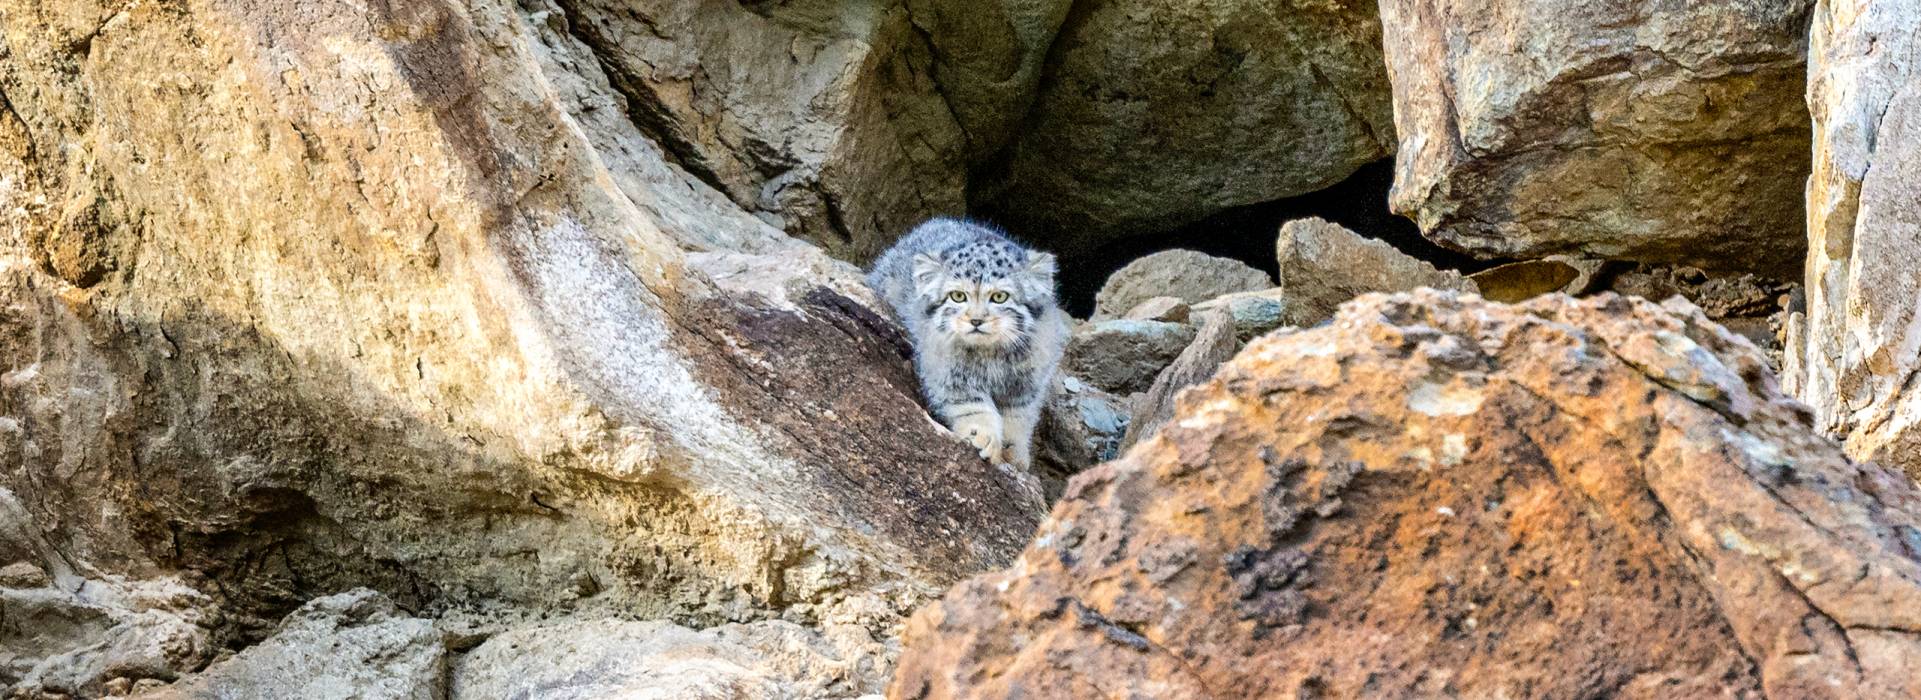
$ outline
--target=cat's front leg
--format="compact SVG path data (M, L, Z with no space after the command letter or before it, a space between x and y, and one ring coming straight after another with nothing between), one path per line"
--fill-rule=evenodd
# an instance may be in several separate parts
M1031 467L1032 459L1032 442L1041 411L1041 405L1039 400L1027 405L1005 407L1000 412L1003 437L1003 449L999 461L1026 469Z

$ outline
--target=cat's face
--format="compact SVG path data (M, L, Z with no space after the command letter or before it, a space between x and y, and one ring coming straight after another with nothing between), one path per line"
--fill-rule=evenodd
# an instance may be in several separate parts
M924 255L915 259L915 281L924 312L924 335L931 340L943 340L958 346L978 350L1013 350L1029 343L1042 314L1053 305L1055 264L1052 256L1042 253L1025 254L1025 260L1005 251L971 255L963 249L943 260Z

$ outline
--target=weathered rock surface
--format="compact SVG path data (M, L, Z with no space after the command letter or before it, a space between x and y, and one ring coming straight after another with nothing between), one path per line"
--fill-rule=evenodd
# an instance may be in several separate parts
M1068 8L1066 0L1024 0L962 3L949 0L862 0L851 3L758 3L584 0L552 0L546 19L590 47L619 94L601 97L600 107L623 111L681 165L743 207L845 257L866 258L928 215L964 212L968 164L1003 145L1011 124L1031 102L1046 49Z
M312 600L287 617L270 638L173 685L139 696L151 700L212 700L230 698L352 698L368 700L436 700L447 697L447 651L432 621L402 614L388 598L366 588Z
M21 581L25 586L0 588L0 688L12 697L97 697L141 684L169 682L206 664L215 653L213 600L173 578L135 581L118 578L80 579L65 575L53 581L41 570L40 582Z
M1191 305L1227 294L1265 289L1273 287L1273 279L1266 273L1238 260L1213 256L1190 250L1169 250L1139 258L1109 276L1096 295L1095 321L1120 317L1140 305L1158 297L1172 297Z
M1130 320L1144 320L1183 323L1189 322L1191 308L1187 302L1177 297L1160 296L1148 299L1137 304L1123 314L1122 318Z
M1780 313L1787 305L1794 292L1794 284L1775 281L1748 273L1712 273L1686 266L1632 265L1607 275L1606 286L1608 290L1658 301L1679 295L1700 308L1706 317L1728 329L1746 337L1769 356L1773 367L1782 367L1782 342L1777 338Z
M724 625L697 631L666 622L603 621L556 624L517 630L496 636L461 658L454 672L453 698L544 698L554 700L587 700L601 698L658 698L662 700L806 700L856 697L881 690L893 652L858 627L835 628L822 632L779 620Z
M1089 467L1117 456L1122 438L1128 432L1131 409L1125 400L1094 387L1070 375L1062 377L1044 409L1035 434L1035 473L1044 483L1047 500L1056 499L1068 478Z
M1303 696L1620 697L1909 697L1921 691L1921 546L1921 491L1900 473L1847 460L1837 444L1811 431L1804 407L1780 393L1757 350L1681 301L1663 305L1610 295L1577 301L1556 294L1513 307L1425 291L1362 298L1327 326L1257 339L1210 382L1185 394L1171 423L1125 456L1078 476L1015 568L965 582L911 620L891 697L1299 697Z
M8 107L0 116L0 462L0 488L11 489L60 553L104 572L205 581L227 631L257 639L288 611L317 596L366 585L427 616L448 608L619 612L706 624L789 615L803 622L857 610L876 629L960 576L1009 561L1040 517L1020 478L985 464L932 423L919 405L902 338L836 280L810 272L780 285L709 279L682 249L762 257L739 268L850 269L768 226L674 165L622 102L592 48L576 38L587 26L544 5L494 1L104 3L0 0L0 87Z
M1809 70L1808 102L1814 117L1814 164L1806 195L1809 244L1805 316L1789 324L1787 385L1814 408L1819 426L1843 437L1851 455L1897 466L1921 479L1921 392L1911 380L1921 365L1921 277L1915 273L1921 254L1921 95L1921 3L1913 0L1829 0L1817 5Z
M1295 317L1289 312L1292 307L1283 289L1273 288L1254 292L1245 292L1221 296L1194 306L1194 312L1203 316L1216 312L1225 313L1232 319L1238 340L1244 343L1258 336L1288 325L1312 325L1317 319Z
M1162 370L1146 393L1136 403L1119 447L1124 450L1158 430L1174 414L1176 397L1181 390L1209 379L1219 367L1234 356L1242 345L1237 336L1235 319L1231 314L1217 311L1204 315L1194 340L1169 366Z
M1374 4L1361 2L1147 0L1132 2L1103 0L1075 4L1056 41L1033 108L1001 167L982 183L989 205L1021 230L1035 233L1070 251L1122 235L1172 228L1225 208L1311 192L1341 181L1359 167L1393 152L1392 106L1381 60L1380 25Z
M1583 276L1582 271L1571 264L1557 260L1542 259L1509 263L1468 275L1468 279L1474 283L1476 291L1489 300L1507 303L1515 303L1545 294L1564 291Z
M1064 371L1103 391L1122 396L1146 390L1160 371L1173 361L1194 339L1196 331L1192 326L1176 323L1116 319L1087 324L1077 330L1068 343L1061 366Z
M1609 0L1576 5L1561 1L1391 0L1380 5L1399 144L1392 208L1415 219L1430 238L1449 246L1490 256L1533 257L1578 251L1604 258L1683 263L1716 269L1784 273L1799 263L1804 249L1799 199L1808 167L1808 117L1802 98L1810 0L1765 0L1671 5Z
M1317 218L1291 220L1282 226L1275 246L1279 267L1279 294L1286 303L1286 322L1305 326L1331 317L1341 304L1366 293L1407 291L1422 287L1474 291L1473 285L1456 272L1440 270L1381 241L1366 238L1332 222Z

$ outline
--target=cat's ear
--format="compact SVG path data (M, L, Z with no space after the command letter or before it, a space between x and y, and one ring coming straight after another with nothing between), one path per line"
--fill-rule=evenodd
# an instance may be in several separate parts
M1033 276L1050 281L1056 276L1058 268L1056 256L1042 252L1036 252L1029 256L1026 271Z
M944 266L938 258L925 253L914 255L912 262L912 276L916 286L924 287L929 286L936 282L944 270Z

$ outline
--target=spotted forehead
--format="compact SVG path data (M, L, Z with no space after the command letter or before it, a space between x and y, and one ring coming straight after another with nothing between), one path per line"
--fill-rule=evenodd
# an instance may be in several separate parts
M957 276L979 281L997 279L1008 275L1025 262L1025 252L1010 244L995 242L981 242L959 247L948 252L943 258L945 265Z

